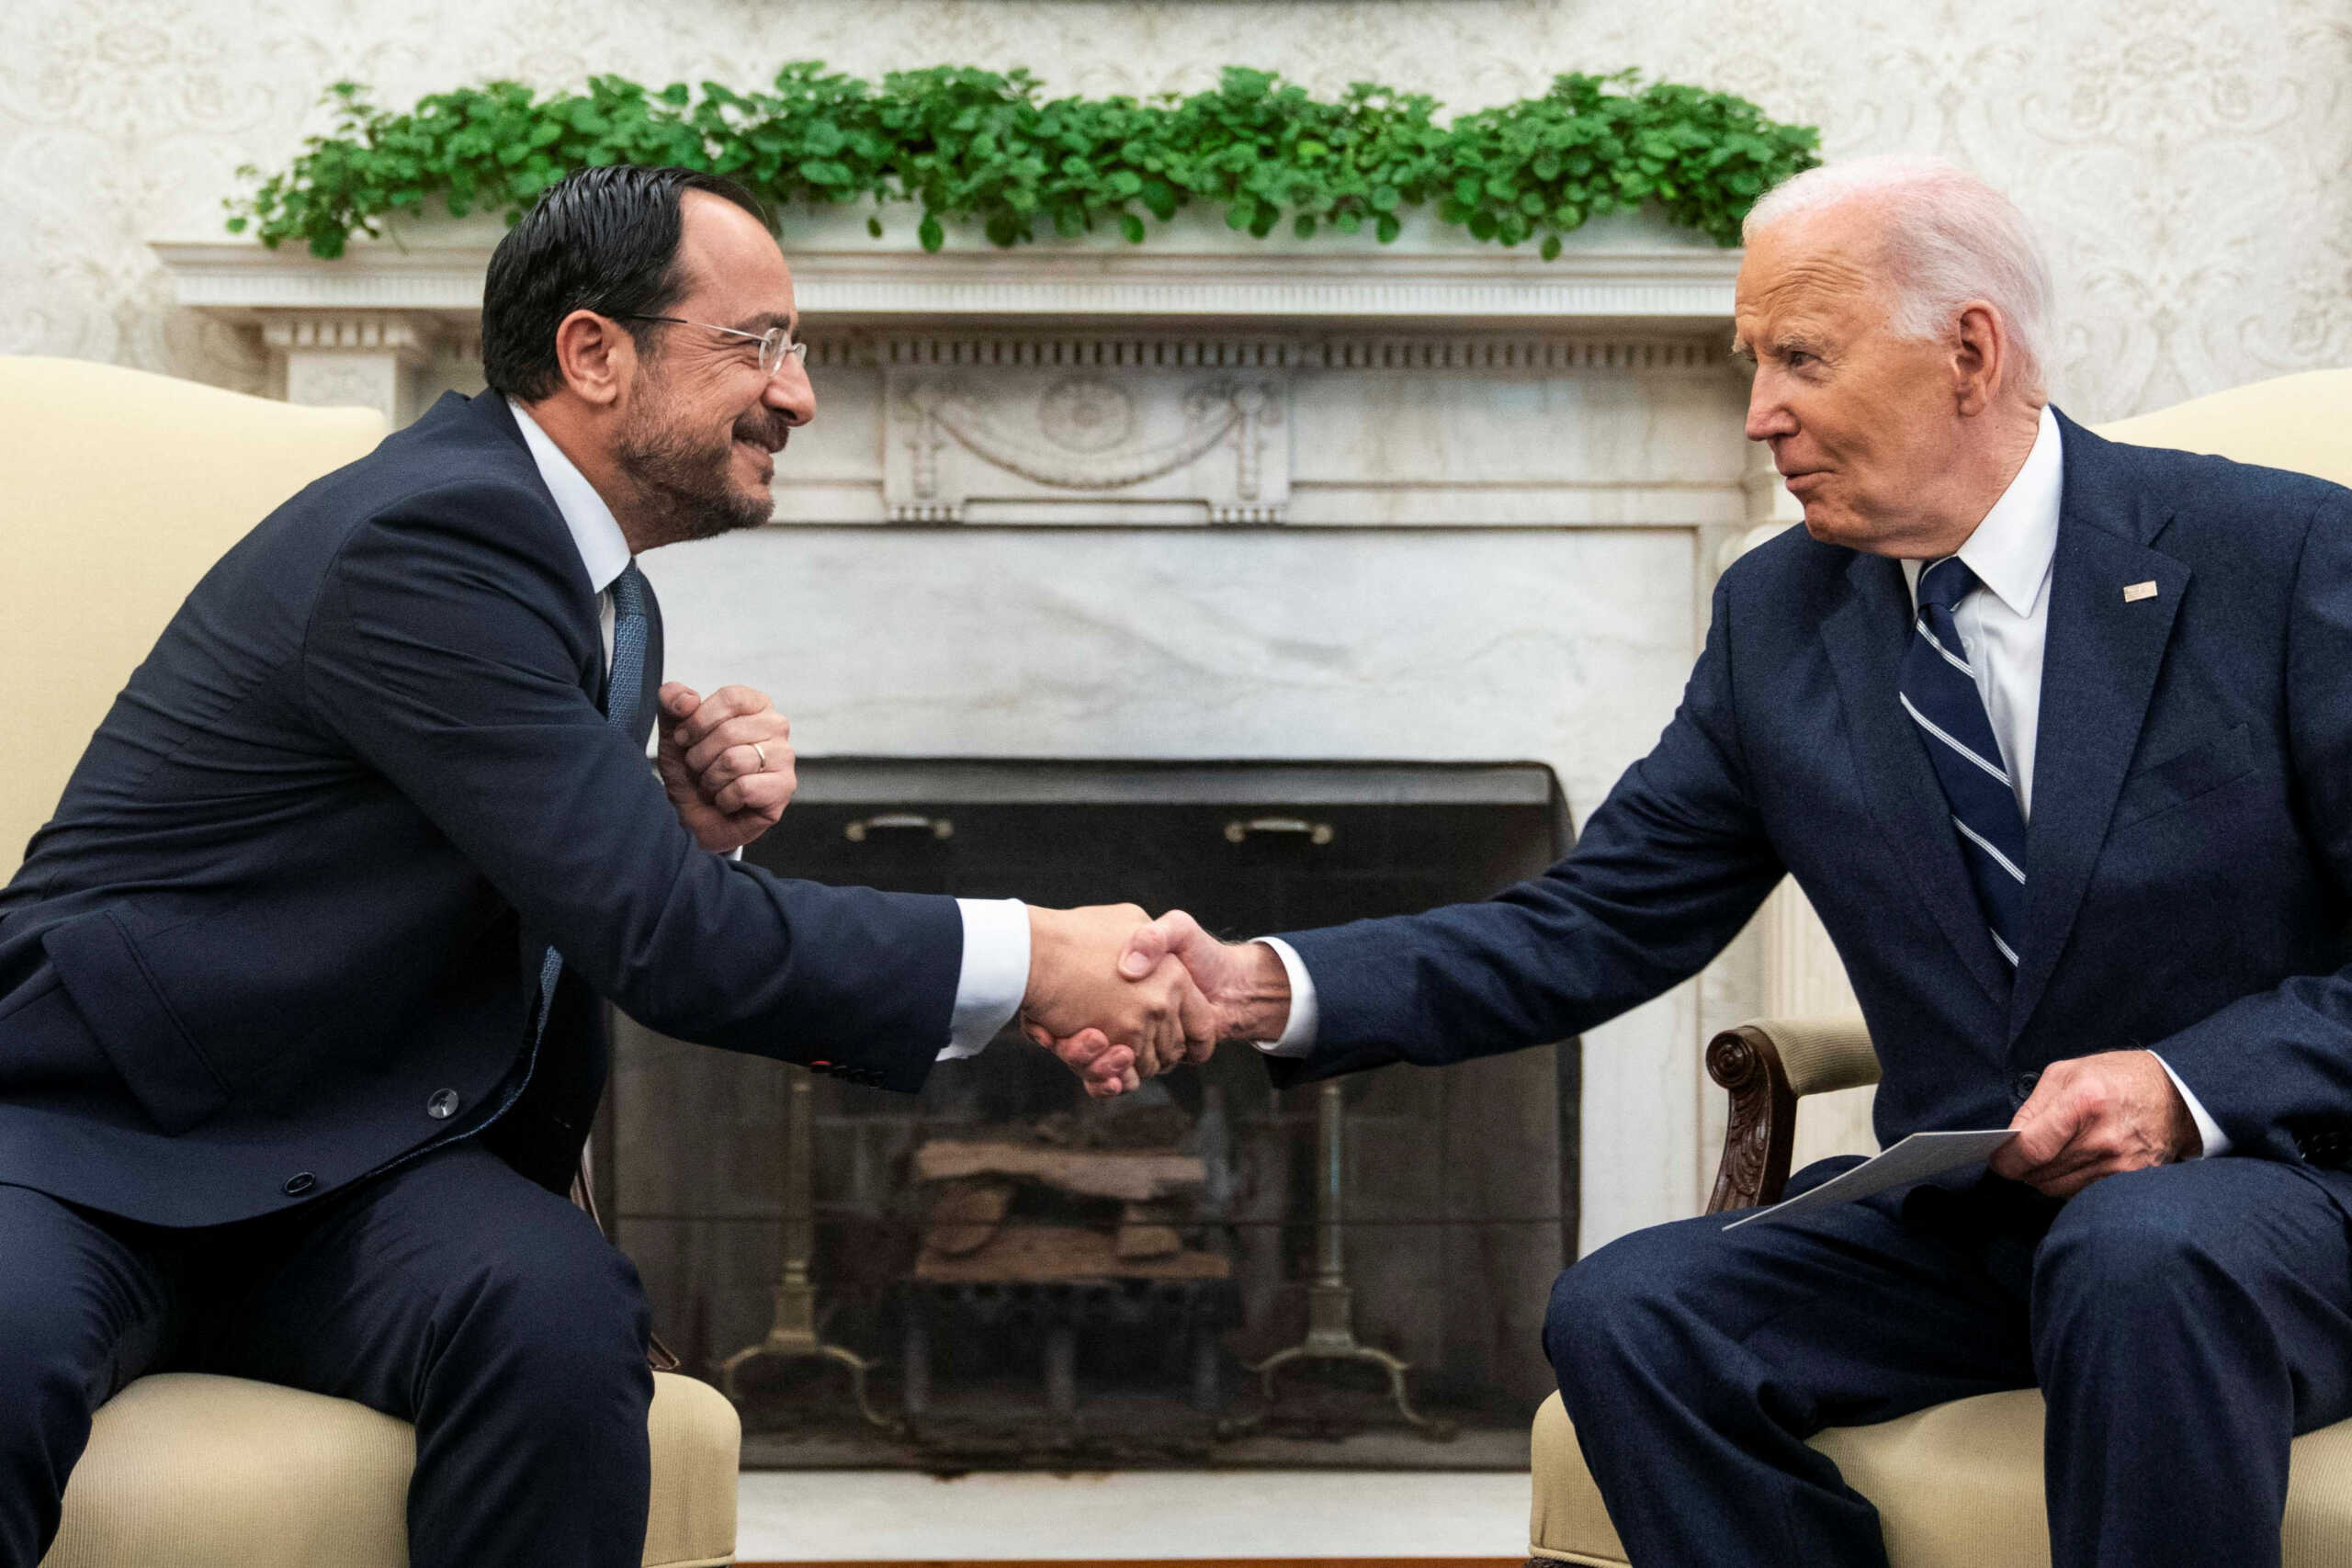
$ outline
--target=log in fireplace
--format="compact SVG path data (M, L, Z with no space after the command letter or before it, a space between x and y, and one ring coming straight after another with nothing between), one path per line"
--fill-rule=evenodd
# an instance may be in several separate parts
M1550 1384L1537 1337L1549 1281L1576 1245L1579 1059L1576 1041L1436 1073L1401 1066L1278 1094L1251 1052L1232 1050L1112 1102L1088 1102L1057 1064L1009 1032L976 1060L942 1066L920 1097L904 1097L663 1040L620 1020L613 1096L599 1128L609 1214L645 1280L661 1329L695 1371L712 1372L741 1350L731 1381L750 1429L747 1463L1154 1463L1203 1459L1365 1463L1348 1433L1411 1433L1416 1440L1466 1432L1454 1462L1472 1462L1483 1432L1524 1444L1524 1414ZM1564 851L1571 829L1556 779L1541 764L1089 762L831 758L804 761L799 798L752 856L782 874L954 895L1188 908L1214 930L1236 936L1398 912L1486 894L1541 869ZM857 1361L864 1402L840 1369Z

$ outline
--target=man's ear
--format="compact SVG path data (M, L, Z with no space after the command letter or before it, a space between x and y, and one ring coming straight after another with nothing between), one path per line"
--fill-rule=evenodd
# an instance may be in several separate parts
M1965 418L1983 412L2005 385L2012 369L2004 321L1989 304L1975 300L1962 307L1956 322L1951 361L1957 412Z
M594 407L609 408L618 400L634 369L635 345L632 337L617 323L583 308L566 316L555 331L559 370L569 389Z

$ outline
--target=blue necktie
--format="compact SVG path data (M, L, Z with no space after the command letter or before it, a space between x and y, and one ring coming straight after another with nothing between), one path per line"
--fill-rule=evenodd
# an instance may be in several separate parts
M1966 863L1996 948L2013 971L2018 964L2026 887L2026 830L2017 797L1957 630L1953 610L1980 583L1969 567L1953 556L1929 563L1919 574L1914 632L1900 666L1898 696L1920 733L1946 796Z
M610 591L615 612L614 639L605 706L608 726L625 735L641 737L650 696L645 689L650 624L650 593L644 576L632 561L612 583ZM561 954L551 945L543 956L539 980L537 1019L534 1032L534 1044L543 1035L563 964Z

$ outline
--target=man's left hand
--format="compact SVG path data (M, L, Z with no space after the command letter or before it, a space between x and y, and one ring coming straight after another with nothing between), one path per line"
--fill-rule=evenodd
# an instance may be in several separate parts
M2102 1177L2197 1156L2203 1145L2190 1112L2162 1063L2151 1052L2131 1049L2054 1062L2045 1070L2010 1124L2019 1134L1996 1153L1989 1163L1994 1174L2029 1184L2048 1196L2066 1200Z
M789 741L790 724L765 694L744 686L726 685L706 699L682 682L672 682L661 687L662 728L656 764L666 792L682 822L704 849L725 854L752 841L778 821L797 787L796 757Z

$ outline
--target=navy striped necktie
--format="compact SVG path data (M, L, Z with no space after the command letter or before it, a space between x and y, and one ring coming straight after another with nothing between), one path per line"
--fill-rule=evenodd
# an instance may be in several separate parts
M650 630L650 591L643 574L631 560L609 587L615 615L613 648L606 684L605 709L608 727L627 736L641 737L648 717L647 664ZM559 951L550 945L543 956L539 978L538 1005L534 1042L543 1035L564 962Z
M1970 568L1954 556L1928 563L1918 575L1914 627L1899 671L1899 699L1917 728L1947 799L1962 853L1996 948L2012 970L2018 965L2026 887L2026 826L1954 619L1956 605L1981 584Z

